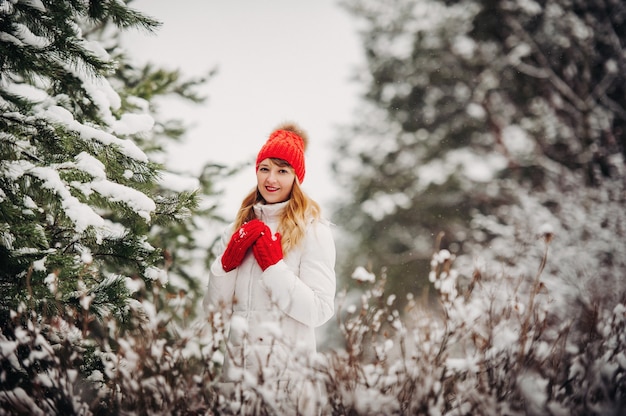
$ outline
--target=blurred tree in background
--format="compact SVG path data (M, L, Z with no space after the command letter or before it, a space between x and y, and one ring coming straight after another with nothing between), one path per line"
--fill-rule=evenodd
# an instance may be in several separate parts
M375 270L386 266L392 292L419 292L424 286L437 234L445 232L441 245L454 253L493 258L511 265L515 256L529 252L525 243L540 234L533 226L551 225L563 232L561 241L575 242L579 251L595 258L593 275L618 271L617 282L626 263L620 243L625 237L624 196L626 137L626 63L623 46L626 42L626 6L622 2L590 1L528 1L488 0L466 1L414 0L346 0L341 3L358 21L368 66L358 81L364 85L362 108L353 126L342 131L333 165L347 198L339 202L334 221L347 231L349 249L343 275L361 264ZM601 244L586 243L601 239Z

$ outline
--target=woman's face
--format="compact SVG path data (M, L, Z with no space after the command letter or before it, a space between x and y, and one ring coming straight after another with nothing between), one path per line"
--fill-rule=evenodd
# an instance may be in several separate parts
M268 204L283 202L289 199L295 178L295 174L293 170L290 166L280 166L274 163L271 159L267 158L260 162L257 171L257 187L262 196Z

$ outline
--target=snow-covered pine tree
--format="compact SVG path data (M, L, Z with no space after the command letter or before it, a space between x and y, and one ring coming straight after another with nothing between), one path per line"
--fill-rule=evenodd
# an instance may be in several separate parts
M198 224L188 218L197 211L197 194L171 185L177 180L164 179L161 161L153 156L162 151L164 141L181 137L185 127L173 120L155 121L155 96L171 93L200 102L193 88L204 80L183 80L178 72L148 67L137 69L116 49L115 31L135 27L153 30L159 23L118 1L34 1L0 2L0 310L3 375L2 403L21 411L42 410L47 413L78 413L86 404L76 400L92 388L74 376L78 368L93 381L112 376L105 363L124 328L137 327L152 309L150 303L164 305L172 292L195 290L197 282L183 266L191 261L185 251L195 243L193 233ZM212 193L213 170L210 165L194 187ZM169 272L182 278L172 287L160 290ZM42 351L36 358L29 354L33 350ZM210 206L201 212L210 215Z
M126 296L124 277L145 276L159 257L160 252L146 243L146 233L158 211L156 203L148 193L157 176L157 167L129 137L129 133L152 128L152 117L145 113L121 113L121 99L106 78L115 71L115 63L98 43L90 42L83 37L80 22L113 20L121 27L140 25L152 29L157 23L116 1L80 3L66 1L36 2L4 2L2 11L1 74L0 87L2 135L2 166L0 170L2 185L2 282L4 313L24 302L31 305L39 312L64 314L63 307L67 304L79 309L79 299L89 297L88 308L99 315L113 313L121 317L128 312L123 300Z

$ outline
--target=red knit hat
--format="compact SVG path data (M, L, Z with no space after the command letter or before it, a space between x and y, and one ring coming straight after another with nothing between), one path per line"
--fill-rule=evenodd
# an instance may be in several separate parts
M258 153L256 164L257 170L261 161L268 158L276 158L284 160L292 166L300 183L303 182L305 174L305 160L304 153L306 149L308 140L308 136L300 127L293 123L285 123L276 128L270 135L267 141Z

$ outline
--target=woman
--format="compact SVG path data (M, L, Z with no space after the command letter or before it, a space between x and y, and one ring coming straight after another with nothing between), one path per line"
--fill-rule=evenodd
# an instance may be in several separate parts
M308 137L296 124L288 123L274 130L258 154L256 161L257 185L243 201L234 222L223 234L218 256L210 268L209 284L205 300L205 309L232 312L223 374L225 381L243 380L243 370L263 381L275 380L289 390L300 373L293 366L296 359L309 356L316 351L315 328L329 320L334 313L335 279L335 246L328 221L321 219L319 205L305 194L301 188L305 173L305 161L304 154Z

